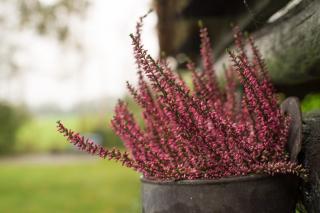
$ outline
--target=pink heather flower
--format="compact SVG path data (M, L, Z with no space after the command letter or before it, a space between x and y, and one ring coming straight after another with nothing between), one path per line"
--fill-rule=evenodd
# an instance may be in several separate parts
M207 28L200 29L202 67L199 71L194 63L190 61L186 66L192 73L193 90L189 89L181 77L172 70L164 59L154 60L143 46L141 39L141 32L144 16L142 16L136 26L136 32L130 35L133 47L133 52L137 65L139 80L137 89L127 82L127 87L133 98L142 109L142 115L145 124L143 129L137 123L124 102L119 101L115 109L115 115L111 122L113 130L122 140L129 153L115 149L109 150L79 135L58 122L58 130L73 144L81 150L105 158L122 162L123 165L142 173L145 178L161 180L200 179L213 179L231 176L265 173L272 175L280 173L288 173L303 176L307 173L301 166L289 161L285 148L288 136L288 128L290 119L281 114L275 93L260 53L255 45L252 37L247 38L253 57L249 58L244 48L245 42L239 28L235 28L235 40L237 52L228 51L234 66L225 69L226 82L223 89L219 87L213 66L213 55ZM237 83L238 78L244 91L241 95Z

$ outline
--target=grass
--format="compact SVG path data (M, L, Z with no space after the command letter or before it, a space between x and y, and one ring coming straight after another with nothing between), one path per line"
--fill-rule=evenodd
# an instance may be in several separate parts
M16 142L14 151L17 153L33 153L56 152L62 152L72 149L61 134L57 132L56 125L56 120L61 120L67 127L83 134L97 134L101 137L100 141L104 146L111 147L116 147L123 148L123 145L119 137L112 131L110 122L112 118L112 113L107 113L102 115L91 113L85 114L56 115L39 116L35 116L24 124L18 131L16 135Z
M16 148L17 152L45 152L51 150L64 150L70 147L56 130L56 121L59 120L55 117L37 117L33 118L20 128L16 137ZM72 119L73 126L75 126L76 121L73 121L76 119Z
M111 114L105 116L91 115L83 115L81 116L77 115L59 116L60 115L52 116L36 116L31 119L20 128L17 134L16 139L16 145L15 149L18 153L35 152L44 152L61 151L70 150L71 148L70 144L66 143L66 142L62 135L57 132L56 127L56 121L61 120L69 127L73 129L82 133L87 132L92 132L99 127L111 131L107 124L111 118ZM115 146L114 141L114 133L110 134L112 135L108 135L113 146Z
M113 162L101 161L94 161L82 163L70 163L65 165L51 164L22 164L0 163L0 212L9 212L13 213L18 212L31 213L44 212L48 213L53 212L70 212L85 213L90 212L97 213L101 212L112 213L128 213L141 212L140 209L139 175L136 173Z

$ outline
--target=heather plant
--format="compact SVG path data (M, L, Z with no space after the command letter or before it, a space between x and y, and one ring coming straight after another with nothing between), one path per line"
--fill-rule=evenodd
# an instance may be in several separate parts
M202 27L200 31L202 68L200 71L193 62L189 61L187 67L192 73L193 89L188 88L186 84L179 75L172 71L165 59L157 60L151 57L143 46L141 39L141 30L144 17L140 18L136 26L136 32L130 36L132 40L133 49L138 71L139 80L137 88L127 83L128 90L136 102L141 106L144 123L144 129L139 126L130 112L126 103L120 100L115 108L115 114L111 124L113 129L122 140L128 151L122 152L117 149L107 149L71 130L58 121L58 129L69 141L80 149L100 157L120 161L123 165L142 173L145 178L156 180L209 179L216 179L224 177L254 174L291 174L304 176L305 170L295 162L290 162L285 148L287 142L290 119L281 113L273 87L270 81L266 67L257 48L254 43L253 38L249 37L246 42L239 29L235 28L235 37L236 51L228 51L233 65L225 71L226 81L223 90L219 87L213 64L213 55L207 29ZM246 52L244 46L248 43L251 49L251 56ZM241 81L242 93L237 90L237 79Z

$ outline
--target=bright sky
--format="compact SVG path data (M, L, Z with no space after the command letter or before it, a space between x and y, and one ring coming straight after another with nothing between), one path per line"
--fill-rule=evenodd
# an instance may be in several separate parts
M81 100L86 101L94 100L100 98L119 97L125 94L126 90L124 81L128 80L132 82L136 81L136 73L129 34L134 32L135 24L139 17L147 12L150 8L151 0L141 0L137 1L127 0L108 1L104 0L94 0L90 6L85 20L71 20L73 26L72 30L76 40L80 41L84 51L78 51L73 48L64 47L52 38L40 37L28 31L16 36L19 43L23 48L16 56L23 69L23 76L19 79L15 79L10 86L12 91L9 98L11 101L22 99L31 107L36 107L41 105L52 104L57 105L64 109L69 109ZM151 13L148 17L145 22L143 37L145 46L154 57L158 52L158 43L156 33L156 13ZM3 92L1 96L7 96Z

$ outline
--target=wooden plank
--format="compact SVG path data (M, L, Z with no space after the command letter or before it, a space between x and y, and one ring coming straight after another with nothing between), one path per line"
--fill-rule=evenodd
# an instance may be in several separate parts
M302 191L302 197L303 203L308 213L320 213L320 111L305 115L303 121L303 140L302 151L300 154L300 159L304 166L309 169L310 173L308 182L303 182L301 187Z
M292 85L305 84L312 81L316 81L320 80L320 1L316 0L305 0L300 3L297 8L293 10L288 14L272 24L268 25L253 35L256 39L256 43L265 59L270 72L271 78L276 85ZM220 58L216 66L219 69L223 63L228 63L229 61L227 54Z
M227 0L223 1L217 0L205 0L201 1L193 0L153 0L154 6L158 15L158 30L160 49L168 55L175 56L180 53L186 54L190 57L197 57L199 53L199 32L198 21L202 20L208 28L210 35L214 38L215 50L222 51L231 41L232 36L230 33L230 23L236 23L241 26L242 29L251 30L255 30L264 25L267 19L286 4L290 0L251 0L241 1Z

